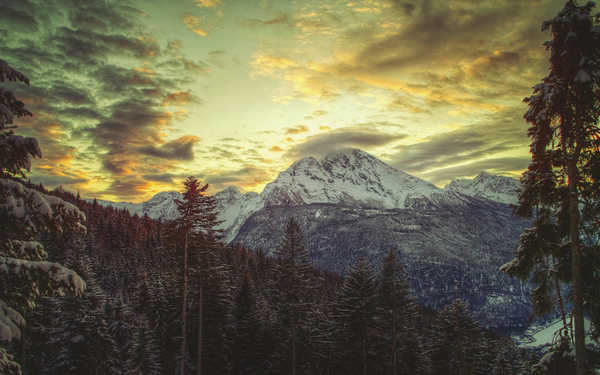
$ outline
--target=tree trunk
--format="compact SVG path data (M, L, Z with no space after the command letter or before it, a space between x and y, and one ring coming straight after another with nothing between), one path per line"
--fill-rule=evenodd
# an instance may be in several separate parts
M186 348L187 344L186 340L187 312L188 274L188 248L189 230L186 229L184 240L184 287L183 291L181 321L182 319L182 342L180 352L181 350L180 371L180 375L185 375L185 366Z
M198 325L197 358L197 375L202 375L202 354L203 332L203 285L201 285L199 289L199 308Z
M572 256L573 297L573 306L575 329L576 375L585 375L586 371L585 356L585 337L584 326L583 303L583 284L581 272L581 256L579 242L579 219L578 202L577 181L578 177L577 166L577 160L573 156L568 163L568 177L569 203L570 237Z
M553 265L554 271L553 273L558 302L562 320L563 324L563 329L567 330L567 334L572 334L569 330L567 323L565 310L561 292L560 289L560 284L559 282L557 265L554 258L553 259Z
M397 373L397 343L396 322L396 313L395 308L392 312L392 375L396 375Z
M362 342L362 375L368 375L367 368L367 348L366 335L366 331L365 333L365 337L363 337Z
M296 375L296 325L294 322L292 328L291 342L292 358L291 365L292 371L291 375Z

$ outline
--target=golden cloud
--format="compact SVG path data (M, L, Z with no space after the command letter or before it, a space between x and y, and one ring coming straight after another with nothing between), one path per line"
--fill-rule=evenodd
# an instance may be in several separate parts
M169 94L163 99L162 106L176 105L181 106L187 104L192 101L192 95L188 92L181 91L177 91Z
M208 35L207 31L203 28L201 27L202 23L201 19L197 17L190 14L185 14L183 18L183 21L186 26L192 31L198 35L205 37Z
M296 125L298 126L290 127L286 128L285 133L287 135L294 135L308 132L309 130L308 126L304 125Z
M222 1L223 0L194 0L195 4L199 7L216 7L221 5Z

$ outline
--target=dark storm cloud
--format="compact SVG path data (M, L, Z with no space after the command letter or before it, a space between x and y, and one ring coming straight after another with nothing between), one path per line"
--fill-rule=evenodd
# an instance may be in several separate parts
M173 183L174 179L174 178L179 177L169 173L164 173L160 174L147 174L142 176L145 180L150 181L160 182L167 183Z
M166 169L174 169L179 161L193 160L193 137L183 137L170 142L165 141L167 128L175 120L163 104L183 106L191 102L199 103L200 99L187 90L186 84L194 81L199 71L208 72L208 64L187 58L174 43L162 50L158 42L147 34L141 11L132 6L133 2L126 0L115 2L88 0L15 0L0 4L0 28L3 42L0 46L0 56L31 78L31 87L18 87L15 91L36 116L24 122L21 132L36 135L44 151L44 159L34 166L36 178L49 183L78 184L87 169L82 169L72 178L60 177L66 175L62 169L69 168L77 150L70 146L82 144L88 164L100 163L110 179L116 179L105 194L138 194L149 183L141 176L153 177L156 182Z
M144 194L146 189L149 187L149 183L141 178L137 177L124 177L122 178L118 178L114 180L107 189L101 192L103 194L108 194L118 196L123 200L133 200L137 199Z
M32 176L39 184L40 182L46 186L52 186L71 185L85 183L89 181L88 179L81 177L77 177L58 175L51 175L33 174Z
M194 155L193 148L198 139L194 137L184 137L164 144L159 147L153 146L147 146L139 148L139 153L159 158L172 160L189 161L194 159Z
M82 8L73 10L70 16L71 25L77 28L86 29L95 29L104 31L108 31L118 29L122 29L126 30L134 27L130 17L138 11L133 8L124 6L120 7L121 14L119 11L109 10L107 6L98 1L89 2Z
M138 58L144 58L157 56L160 50L157 42L152 39L142 38L132 36L115 34L106 34L86 29L77 29L66 27L60 27L55 32L49 41L56 49L61 51L72 60L88 65L99 65L103 62L110 56L130 56Z
M7 3L6 5L0 5L0 30L9 27L13 28L17 27L22 30L34 31L38 31L38 25L36 20L33 15L25 11L20 10L9 7Z
M94 108L90 107L66 107L64 108L57 109L57 111L61 116L65 116L66 118L75 119L80 119L99 120L104 117Z
M489 33L499 25L506 25L508 18L516 11L510 8L502 8L480 13L472 9L449 9L445 7L431 11L423 9L422 5L421 14L415 17L411 17L409 25L400 32L377 42L371 43L357 56L357 61L361 62L361 69L376 70L398 69L403 67L421 63L426 59L436 60L445 55L452 56L452 54L471 55L476 56L479 51L481 43L477 43L484 33Z
M154 144L160 141L159 133L160 125L166 123L169 118L168 114L155 108L153 102L146 99L129 98L112 105L109 109L111 113L107 119L101 122L95 127L89 130L90 135L96 144L100 145L113 152L126 152L131 150L133 146L147 145L149 143Z
M150 76L141 72L115 65L104 65L91 72L91 76L101 85L102 90L100 93L108 96L112 96L116 93L120 93L142 88L152 88L157 86L154 79Z
M368 149L374 147L386 145L407 137L405 134L396 134L386 133L373 129L369 130L362 127L354 128L343 128L309 137L304 141L291 147L286 153L287 158L296 159L307 156L322 156L338 150L350 148Z
M524 149L529 141L526 135L526 126L524 126L519 114L498 115L484 123L479 123L465 126L457 130L434 135L414 144L395 147L399 151L390 158L390 164L399 169L416 173L449 165L466 163L470 161L474 162L501 152Z

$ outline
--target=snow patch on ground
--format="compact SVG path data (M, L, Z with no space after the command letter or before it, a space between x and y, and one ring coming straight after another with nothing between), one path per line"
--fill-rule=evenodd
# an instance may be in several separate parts
M513 340L517 343L519 347L526 348L544 348L548 347L552 344L560 329L562 328L563 324L561 319L557 319L550 322L539 324L535 324L529 327L523 335L517 336L513 336ZM591 323L589 319L585 319L585 325L586 337L589 333L591 328Z

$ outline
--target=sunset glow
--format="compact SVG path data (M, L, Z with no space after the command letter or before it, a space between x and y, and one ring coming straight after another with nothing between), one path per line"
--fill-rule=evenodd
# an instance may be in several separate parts
M212 185L212 192L234 184L247 191L259 191L296 159L310 155L321 156L341 148L356 147L375 155L395 167L441 186L453 178L473 176L482 171L517 177L530 161L523 99L547 72L547 56L542 43L551 36L540 31L542 21L556 15L565 1L363 0L348 1L328 0L269 1L195 0L80 1L76 0L11 0L0 5L0 57L30 78L31 86L10 85L17 97L22 98L35 116L18 121L19 133L37 137L45 157L35 162L30 178L53 188L60 185L89 197L140 202L163 190L181 190L183 178L191 174Z

